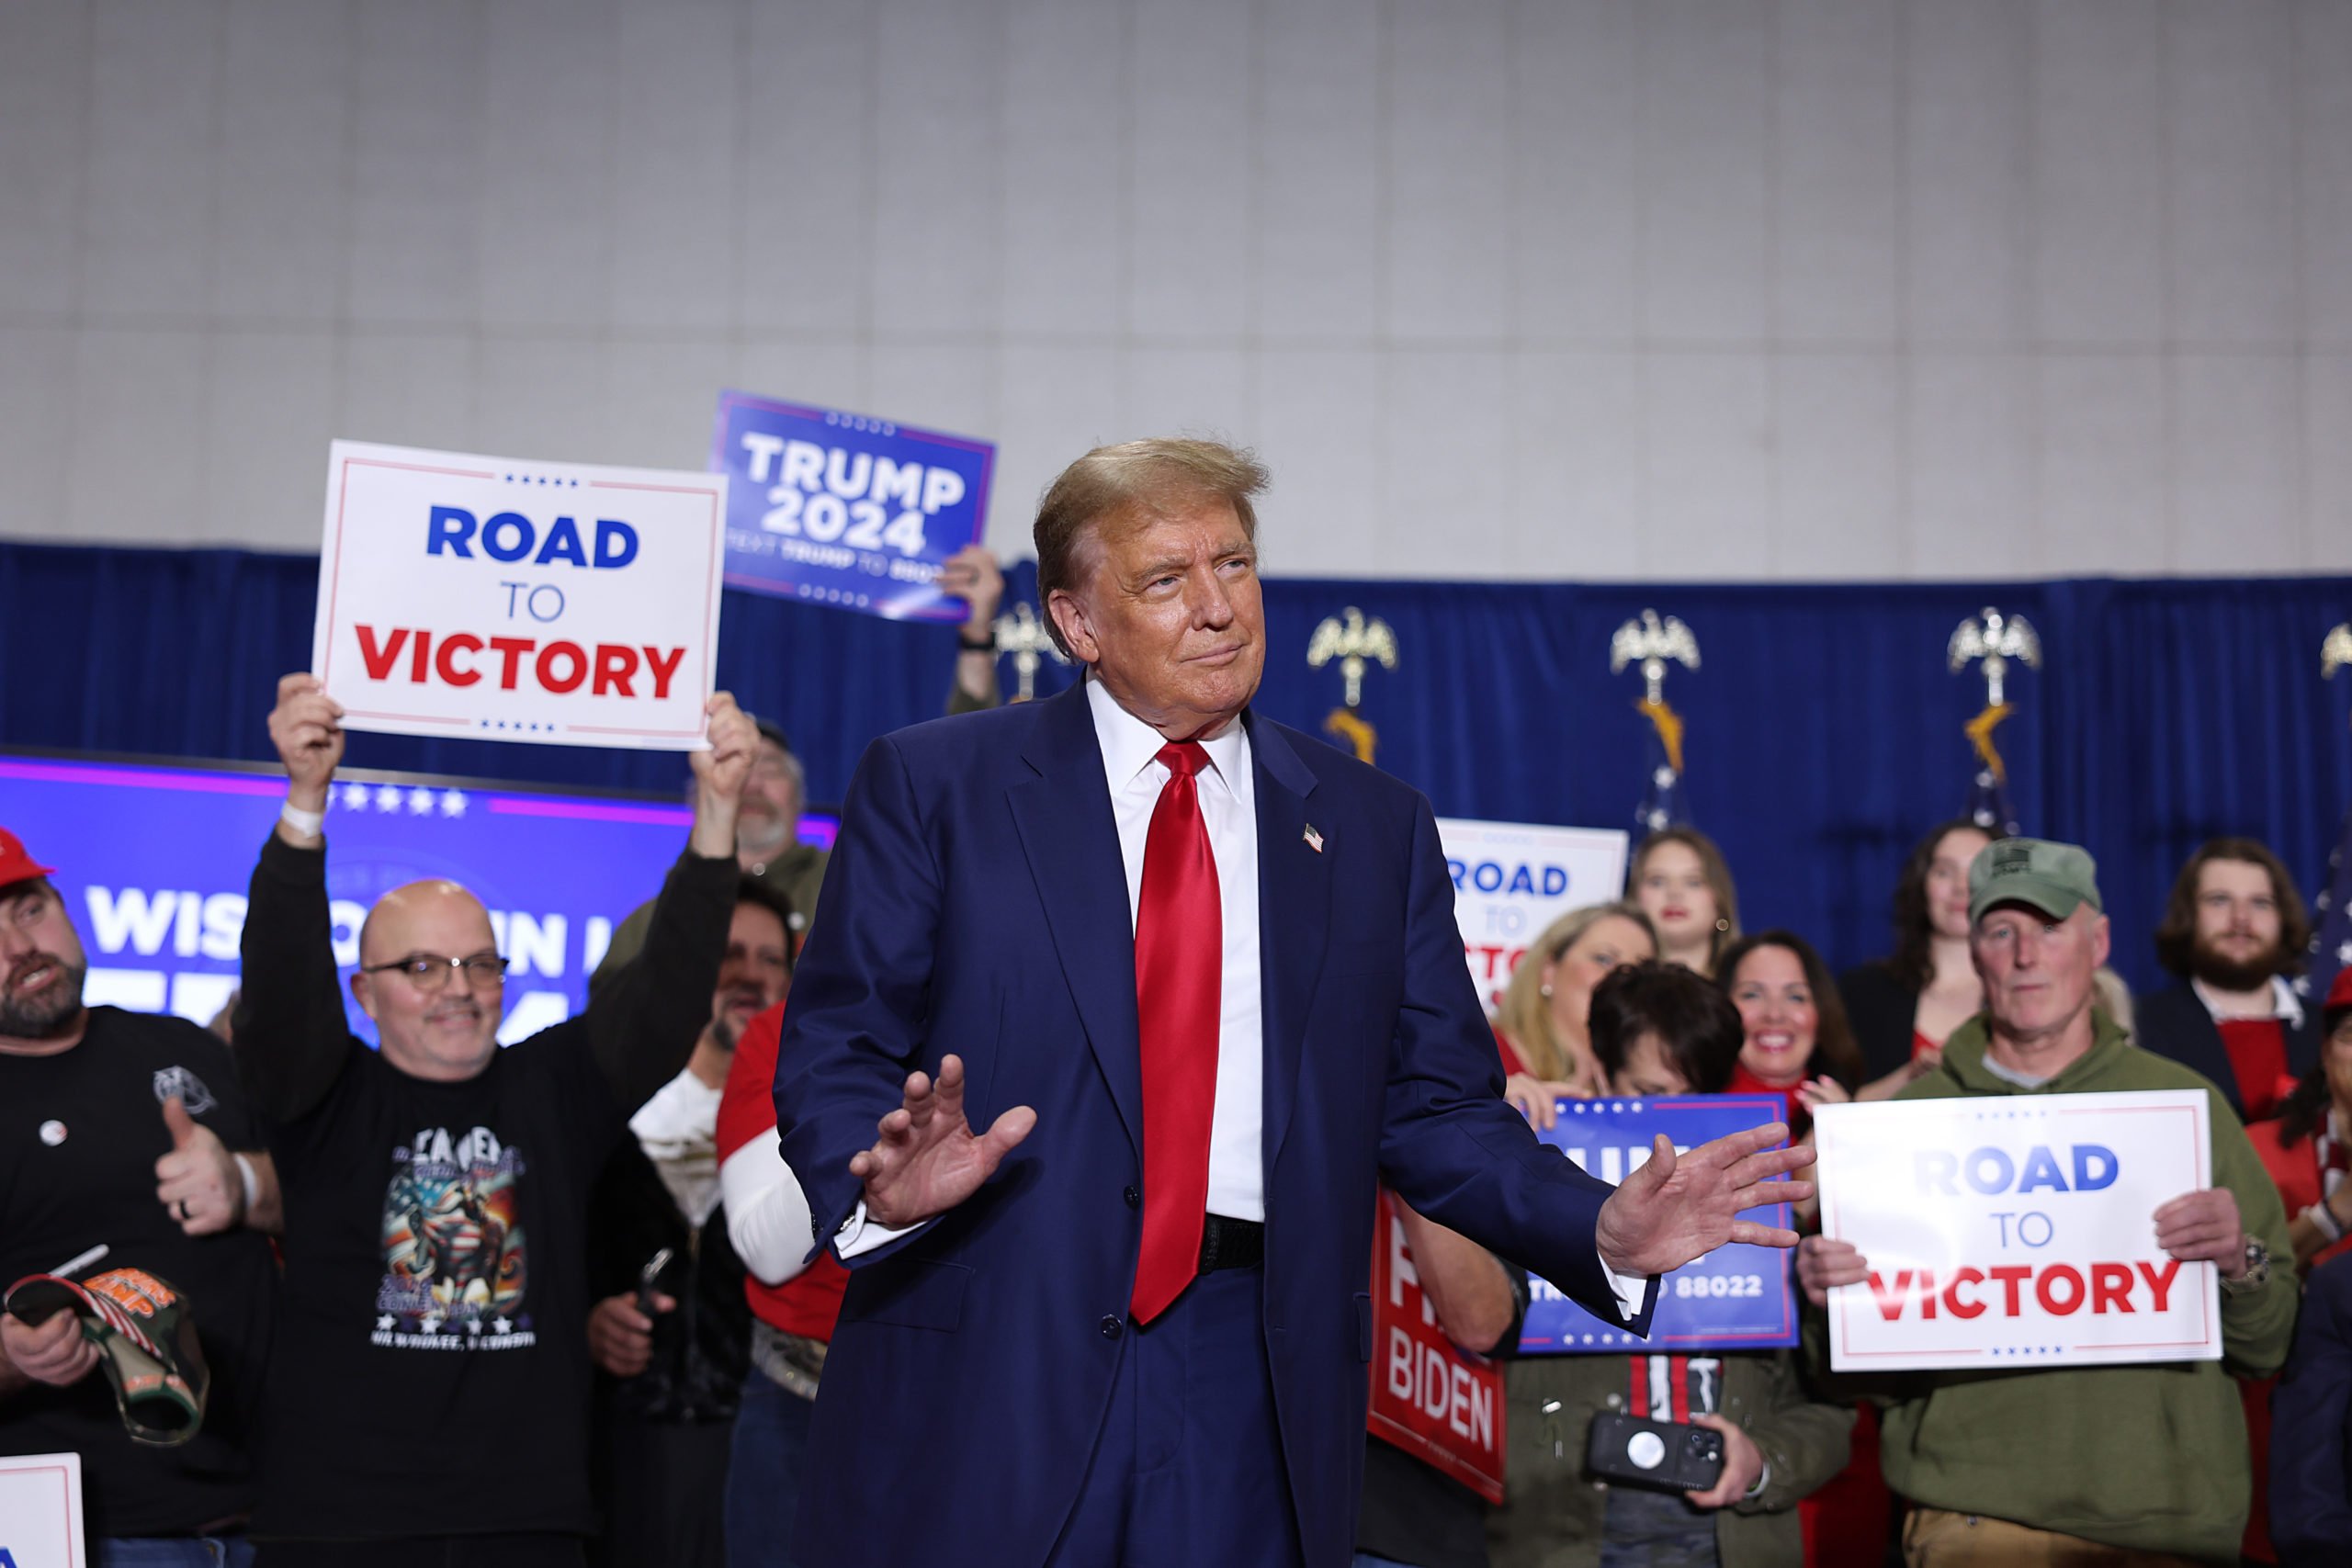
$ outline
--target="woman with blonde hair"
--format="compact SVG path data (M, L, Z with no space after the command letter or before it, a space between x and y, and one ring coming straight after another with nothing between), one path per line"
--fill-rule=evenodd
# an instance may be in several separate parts
M1600 1092L1600 1072L1589 1043L1588 1017L1593 987L1618 966L1657 957L1658 943L1649 918L1632 903L1619 902L1583 907L1556 919L1527 951L1514 971L1493 1022L1508 1074L1505 1097L1539 1129L1549 1128L1556 1119L1555 1101L1559 1097L1589 1098Z
M1705 977L1714 977L1722 951L1740 935L1736 889L1727 863L1715 842L1694 829L1675 826L1650 834L1636 849L1628 870L1626 895L1650 916L1663 961L1680 964Z

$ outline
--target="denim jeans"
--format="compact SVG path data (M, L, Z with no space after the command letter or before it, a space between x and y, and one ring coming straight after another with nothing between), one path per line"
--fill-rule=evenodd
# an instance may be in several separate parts
M725 1497L725 1526L729 1568L792 1568L792 1542L814 1404L785 1390L755 1366L748 1372L733 1435Z
M94 1538L91 1542L90 1568L251 1568L255 1551L241 1533L222 1536L153 1538Z

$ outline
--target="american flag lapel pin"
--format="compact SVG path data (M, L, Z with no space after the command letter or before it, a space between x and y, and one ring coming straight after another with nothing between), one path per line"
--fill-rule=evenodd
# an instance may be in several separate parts
M1306 824L1304 830L1304 840L1314 852L1321 853L1323 849L1323 838L1319 831L1311 824Z

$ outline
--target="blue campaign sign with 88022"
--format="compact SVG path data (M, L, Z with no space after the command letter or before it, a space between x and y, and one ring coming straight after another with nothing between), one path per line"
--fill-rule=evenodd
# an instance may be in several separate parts
M1790 1347L1798 1341L1798 1315L1788 1253L1767 1247L1734 1244L1660 1278L1650 1335L1645 1340L1587 1312L1542 1280L1531 1280L1532 1294L1520 1344L1520 1354L1683 1352ZM1783 1118L1786 1108L1778 1097L1718 1095L1652 1100L1561 1100L1555 1126L1538 1136L1564 1150L1582 1169L1613 1184L1647 1161L1654 1135L1666 1134L1679 1152ZM1790 1225L1788 1204L1749 1210L1747 1217L1769 1225Z
M941 594L936 585L942 563L982 535L995 449L988 443L864 415L793 404L728 390L720 394L710 467L729 475L725 579L729 586L901 620L960 623L966 613L964 601Z

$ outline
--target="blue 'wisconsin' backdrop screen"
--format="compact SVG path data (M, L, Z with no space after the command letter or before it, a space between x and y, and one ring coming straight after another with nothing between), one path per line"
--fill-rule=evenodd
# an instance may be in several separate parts
M682 802L526 789L418 775L350 774L337 780L327 814L328 880L337 960L346 977L356 962L358 924L372 902L390 888L420 878L448 877L472 889L488 908L502 953L511 960L500 1039L510 1043L584 1006L587 980L619 920L654 893L686 841L691 813ZM283 775L212 767L160 766L62 757L0 754L0 825L17 834L40 863L50 864L91 964L87 1000L209 1021L227 1002L237 983L240 939L252 866L286 796ZM829 844L833 818L804 818L802 838ZM345 990L355 1032L375 1037Z

